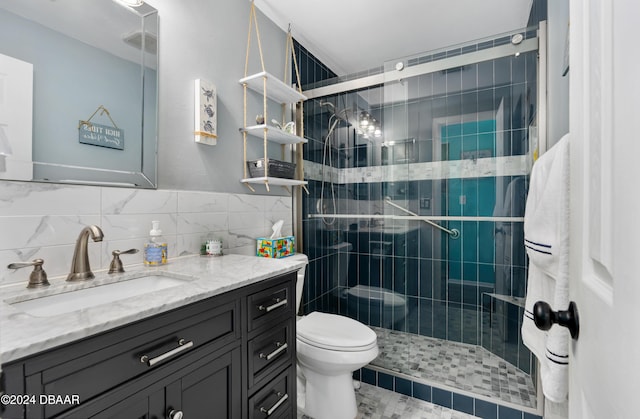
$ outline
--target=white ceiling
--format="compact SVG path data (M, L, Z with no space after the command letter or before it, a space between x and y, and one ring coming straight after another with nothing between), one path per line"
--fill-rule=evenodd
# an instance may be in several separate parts
M349 74L380 66L387 61L516 30L526 27L532 0L324 0L320 1L302 0L255 0L256 7L285 31L291 23L292 34L298 41L321 61L339 75Z

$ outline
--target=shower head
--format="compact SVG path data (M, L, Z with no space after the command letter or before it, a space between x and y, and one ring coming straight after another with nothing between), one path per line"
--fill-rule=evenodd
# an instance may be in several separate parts
M335 105L332 104L334 103L328 102L322 102L322 101L318 104L321 106L326 106L331 108L334 113L335 111Z
M348 122L348 109L346 109L336 110L336 106L332 103L327 101L328 102L322 102L322 101L318 104L322 107L323 106L330 108L333 115L332 116L336 117Z

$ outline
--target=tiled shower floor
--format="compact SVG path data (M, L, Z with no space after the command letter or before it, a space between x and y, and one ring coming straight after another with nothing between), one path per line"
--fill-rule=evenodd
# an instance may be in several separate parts
M414 334L373 327L377 335L380 354L370 365L393 371L434 384L438 383L451 387L526 407L536 408L536 393L531 377L514 366L483 348L478 346L432 338Z

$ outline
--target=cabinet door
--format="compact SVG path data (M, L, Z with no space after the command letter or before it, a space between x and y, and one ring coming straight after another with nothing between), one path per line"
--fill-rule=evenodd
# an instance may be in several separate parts
M181 411L186 419L212 419L223 418L236 419L241 416L242 399L241 390L241 362L240 349L236 348L199 368L184 375L166 387L166 412L175 411Z
M120 401L108 408L96 413L93 405L85 409L81 408L62 416L63 418L102 419L124 418L131 419L161 419L165 418L164 389L156 390L147 389L149 391L141 391L125 399Z

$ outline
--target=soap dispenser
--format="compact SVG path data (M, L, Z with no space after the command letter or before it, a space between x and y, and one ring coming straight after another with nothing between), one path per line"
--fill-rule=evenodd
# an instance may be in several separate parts
M167 250L168 252L167 244L162 235L162 231L159 227L160 221L152 221L152 228L149 234L150 235L149 242L144 245L144 261L145 265L152 266L162 265L167 263Z

